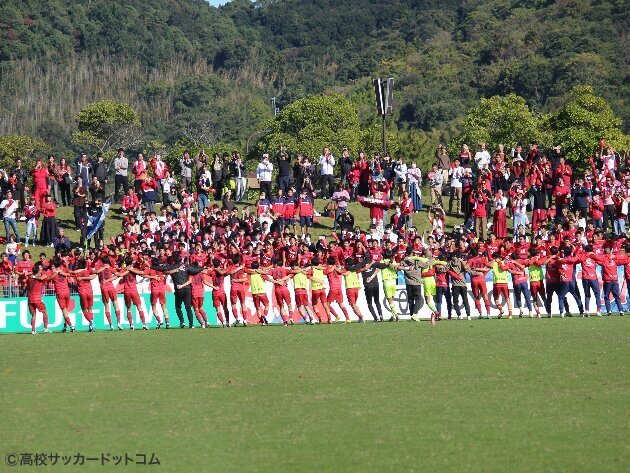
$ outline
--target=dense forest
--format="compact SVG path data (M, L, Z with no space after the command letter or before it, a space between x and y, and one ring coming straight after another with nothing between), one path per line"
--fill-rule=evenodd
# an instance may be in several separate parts
M561 107L573 85L588 84L610 104L627 134L630 122L628 0L440 0L266 0L260 1L234 0L217 9L202 0L14 0L0 5L0 134L28 134L49 143L60 153L77 151L71 139L77 113L89 103L103 98L125 101L137 111L143 126L144 142L173 146L185 140L191 124L204 124L208 142L243 148L247 137L264 127L272 116L271 96L280 110L307 94L336 91L355 103L363 127L376 123L370 77L389 76L396 78L394 114L388 126L397 131L401 149L418 153L417 141L434 143L457 136L467 112L483 98L514 93L524 98L531 111L542 114Z

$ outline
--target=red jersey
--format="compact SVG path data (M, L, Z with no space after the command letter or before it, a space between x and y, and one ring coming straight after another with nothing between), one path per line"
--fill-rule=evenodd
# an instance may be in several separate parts
M28 303L38 303L42 302L42 293L46 283L46 281L32 278L29 278L28 283L27 289L28 295Z
M342 275L335 271L333 267L329 267L324 270L324 274L327 276L329 284L329 288L331 292L334 291L341 291L342 281Z
M488 261L485 257L477 256L478 257L470 258L467 262L468 266L474 270L480 270L485 272L489 269L487 267ZM483 275L477 275L471 276L471 280L477 282L481 282L485 281L485 274Z
M149 276L157 276L157 279L150 278L150 292L155 293L164 292L166 287L166 276L162 272L151 269L146 272Z
M69 295L70 292L68 282L68 278L61 274L56 274L52 280L54 287L55 293L58 295L62 295L64 296ZM60 268L63 269L65 268Z
M379 262L383 259L383 250L380 246L376 248L368 248L368 252L372 261Z
M265 252L261 253L259 261L260 261L260 267L262 268L266 268L270 267L275 256L274 252L272 251L271 253Z
M124 294L132 294L137 293L136 274L129 272L122 277L123 289Z
M231 278L230 285L232 289L239 290L243 290L244 288L244 283L242 282L237 282L234 280L241 279L245 279L245 274L243 269L238 269L235 273L231 274ZM231 268L234 269L234 267Z
M591 254L583 252L579 255L582 271L582 280L597 280L597 275L596 271L597 267L597 263Z
M114 289L113 280L106 282L106 281L114 276L114 271L111 265L102 265L103 270L99 273L98 278L99 276L99 282L102 290L107 290Z
M218 294L224 294L225 292L224 286L225 274L222 274L216 270L212 270L210 274L211 280L212 285L218 288L214 291Z
M77 285L78 293L81 295L89 295L93 294L92 283L89 279L84 280L82 279L77 279ZM91 271L88 269L84 269L77 274L77 277L87 277L91 276Z
M17 273L31 273L33 268L33 261L28 261L22 260L17 263L14 268ZM25 285L27 281L28 276L24 274L20 274L18 279L20 285Z
M528 276L526 272L522 269L517 266L512 262L507 262L506 269L511 272L512 276L513 285L516 285L528 282ZM518 273L518 274L512 273L512 271Z
M551 263L546 265L545 279L548 284L556 284L560 282L560 278L558 270L553 263Z
M573 281L573 276L575 265L581 260L576 257L563 257L547 266L548 270L552 264L557 269L559 277L559 282L569 282Z
M593 258L602 268L602 278L604 282L611 282L618 281L617 266L624 265L628 262L628 257L624 255L622 256L616 256L611 254L605 255L594 255Z
M191 282L192 293L192 297L196 297L199 298L204 296L204 289L205 291L204 282L204 275L201 273L194 275L190 276Z

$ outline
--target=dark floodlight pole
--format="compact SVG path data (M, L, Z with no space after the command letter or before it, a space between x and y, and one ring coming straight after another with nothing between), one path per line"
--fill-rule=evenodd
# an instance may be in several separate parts
M386 119L387 115L392 113L393 107L393 93L394 79L392 78L384 79L378 78L373 80L375 94L377 114L382 117L382 130L383 156L387 154L386 127Z

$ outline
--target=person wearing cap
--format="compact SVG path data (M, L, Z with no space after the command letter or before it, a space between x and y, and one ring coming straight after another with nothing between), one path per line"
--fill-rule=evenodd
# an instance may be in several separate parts
M324 147L323 152L319 159L321 188L321 194L323 199L331 198L334 191L334 171L335 159L328 147Z
M273 164L269 161L269 157L268 153L264 153L261 161L258 165L256 171L256 176L260 186L260 191L263 192L264 191L266 195L271 196L272 194L272 180Z

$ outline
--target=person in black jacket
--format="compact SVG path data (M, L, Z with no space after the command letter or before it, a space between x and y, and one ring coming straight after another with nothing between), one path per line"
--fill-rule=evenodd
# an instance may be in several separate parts
M287 194L289 188L291 177L291 161L289 156L285 153L281 153L279 158L278 165L278 186L282 191L283 195Z
M19 202L19 210L23 211L25 207L25 191L24 191L27 180L27 175L25 171L22 166L22 160L19 158L16 162L16 167L11 171L10 175L15 177L15 182L14 184L15 188L15 195Z
M582 218L586 219L588 218L588 214L589 198L591 197L591 193L590 189L585 186L583 178L578 178L575 183L571 191L571 195L573 200L574 210L578 211L582 217Z
M342 210L335 220L336 224L340 229L342 231L352 232L354 225L355 220L353 215L349 212L347 208Z
M182 309L182 303L184 304L188 320L188 325L190 329L194 328L192 306L192 290L190 285L185 285L188 281L188 276L198 274L204 271L204 268L192 266L185 264L181 261L180 252L174 251L171 259L176 263L168 265L163 265L153 264L152 269L162 272L171 276L174 288L175 304L176 313L180 322L180 328L185 328Z
M354 164L354 162L351 156L347 147L344 147L342 151L341 164L340 162L341 176L341 182L345 187L349 184L348 180L349 174Z

